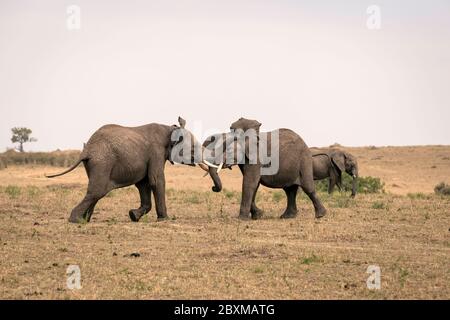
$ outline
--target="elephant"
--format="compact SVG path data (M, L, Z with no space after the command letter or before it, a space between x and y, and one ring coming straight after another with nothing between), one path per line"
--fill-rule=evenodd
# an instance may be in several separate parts
M151 193L153 193L158 221L168 219L165 198L165 180L164 169L166 160L192 165L198 164L203 170L208 171L209 167L202 160L200 156L202 152L196 152L201 146L194 137L185 127L186 121L180 117L178 117L179 126L154 123L136 127L128 127L112 124L106 125L97 130L85 145L78 160L72 167L61 173L45 176L52 178L66 174L75 169L82 161L89 180L86 196L71 212L69 222L78 223L85 221L89 222L97 202L113 189L129 186L134 184L138 189L140 197L140 208L129 210L129 216L132 221L136 222L152 209ZM217 184L218 188L222 186Z
M255 203L256 194L260 185L272 188L280 188L285 191L287 198L287 206L280 218L295 218L298 213L296 198L299 186L308 195L314 206L316 219L323 217L327 211L316 194L313 177L312 156L309 149L301 137L292 130L283 128L266 133L260 133L259 129L262 124L255 120L241 118L231 125L229 133L222 133L208 137L203 143L203 147L211 153L203 155L212 165L208 169L213 181L220 180L217 174L222 168L230 168L237 164L243 176L242 191L239 218L246 220L250 217L255 220L263 217L263 212ZM261 138L263 134L267 135L267 150L271 149L274 143L273 137L278 134L278 158L278 170L270 174L264 173L260 170L268 165L262 162L260 156L256 157L256 161L252 161L250 139L245 138L245 143L237 143L238 139L242 139L242 134L252 129L256 136L256 149L260 152L262 147ZM214 183L213 192L220 192L221 183Z
M328 178L329 179L328 194L332 193L336 184L341 191L342 185L342 172L345 172L353 177L352 186L352 190L351 197L355 197L357 190L358 168L357 158L347 152L333 148L329 149L311 148L313 159L313 164L314 180L320 180Z

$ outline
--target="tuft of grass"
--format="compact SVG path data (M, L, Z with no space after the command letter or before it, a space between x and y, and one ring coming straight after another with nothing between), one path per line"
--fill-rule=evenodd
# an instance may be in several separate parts
M264 273L264 269L261 267L257 267L253 269L253 272L257 274L259 274Z
M430 198L430 196L420 192L418 193L408 193L407 195L410 199L425 200Z
M387 206L384 202L380 201L374 201L372 205L372 209L386 209L387 207Z
M41 192L41 191L38 187L34 186L28 186L26 190L27 190L27 193L30 198L32 198L38 196Z
M9 185L5 188L4 192L11 198L14 199L20 196L21 194L21 188L18 186L13 185Z
M444 182L442 182L435 186L434 191L436 194L441 195L450 196L450 185L449 185Z
M279 202L283 199L284 195L284 193L280 191L273 191L272 194L272 199L276 202L278 203Z
M300 259L300 263L305 265L309 265L315 263L319 263L323 261L322 259L314 254L310 255L312 256L302 257Z
M333 200L332 207L337 208L349 208L353 200L349 197L345 195L340 195L332 197Z
M403 287L409 274L409 271L407 269L403 268L400 267L399 270L399 275L400 283L401 287Z
M201 201L200 197L196 194L192 194L192 195L186 197L186 201L189 203L196 204L200 204L201 202Z
M239 196L237 192L236 191L226 190L228 189L223 189L223 193L227 199L229 199L238 198Z

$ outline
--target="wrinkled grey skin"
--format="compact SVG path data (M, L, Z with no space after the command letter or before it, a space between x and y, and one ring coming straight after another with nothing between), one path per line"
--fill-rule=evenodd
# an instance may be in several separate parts
M313 158L313 164L314 180L329 179L328 193L332 193L336 184L341 191L342 172L345 172L353 177L352 186L352 190L351 197L355 197L357 189L358 169L357 159L349 153L338 149L316 148L310 148Z
M297 215L298 211L296 203L296 197L299 186L301 187L309 197L314 205L316 218L322 217L326 214L326 210L317 196L315 190L315 186L313 178L312 159L310 150L301 138L294 132L288 129L279 129L279 142L280 146L279 155L279 171L274 175L260 175L261 163L251 164L250 165L247 154L245 164L238 164L243 175L242 196L239 218L244 219L248 219L250 214L252 219L257 219L263 216L263 212L255 203L256 194L260 184L270 188L281 188L285 191L287 198L287 208L281 216L281 218L293 218ZM258 121L241 118L232 124L230 129L234 130L241 129L245 131L248 129L254 129L259 135L259 128L261 125ZM209 161L217 165L221 162L224 162L224 167L231 167L237 163L227 163L225 155L219 159L210 158ZM213 139L207 138L203 144L204 147L213 148L215 147ZM223 150L230 144L237 144L231 139L223 139L224 143ZM209 171L213 173L218 170L210 166ZM213 191L219 192L221 190L213 187ZM269 139L268 144L269 151L271 141ZM224 138L228 134L222 134Z
M141 203L139 208L130 210L129 215L132 221L137 221L151 210L151 193L153 193L158 221L168 218L165 200L165 183L164 168L166 160L170 160L171 150L178 144L187 142L188 138L177 142L172 142L171 135L176 130L182 130L191 136L191 159L193 164L193 153L195 145L195 139L184 127L186 122L179 117L179 126L171 126L154 123L137 127L125 127L117 125L106 125L97 130L91 137L82 152L79 161L69 169L62 173L47 177L53 177L65 174L77 167L79 163L83 162L89 180L87 192L83 200L72 210L69 221L75 223L90 221L95 206L99 200L112 190L134 184L139 191Z

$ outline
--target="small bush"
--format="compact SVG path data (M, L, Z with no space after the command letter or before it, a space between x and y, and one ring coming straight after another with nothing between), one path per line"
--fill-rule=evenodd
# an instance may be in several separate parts
M379 178L368 176L364 177L358 177L357 182L358 180L357 187L357 193L371 194L372 193L385 193L384 188L385 184ZM343 173L342 176L342 191L347 192L351 192L353 179L349 174ZM324 179L316 182L316 191L321 192L328 192L328 179ZM337 189L337 186L334 188Z
M441 195L449 196L450 194L450 185L447 184L443 182L442 182L435 186L434 191L436 194Z

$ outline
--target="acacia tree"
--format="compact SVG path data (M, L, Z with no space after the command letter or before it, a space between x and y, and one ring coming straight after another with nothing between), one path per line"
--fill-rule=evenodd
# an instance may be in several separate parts
M11 129L13 135L12 136L11 140L13 143L17 143L20 145L17 147L17 151L24 152L23 144L29 142L34 142L38 140L29 136L32 134L32 130L28 128L24 127L15 127Z

